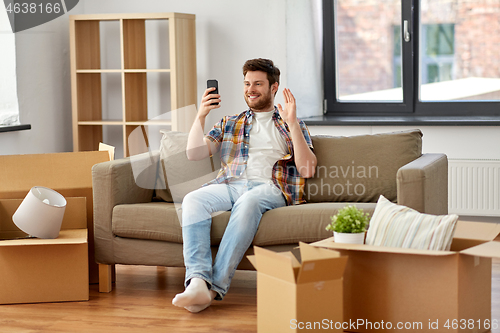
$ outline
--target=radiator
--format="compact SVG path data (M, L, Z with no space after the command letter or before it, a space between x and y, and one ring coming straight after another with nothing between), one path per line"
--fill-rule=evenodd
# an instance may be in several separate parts
M449 159L448 186L449 206L449 213L455 213L459 215L476 216L500 216L500 160L460 159Z

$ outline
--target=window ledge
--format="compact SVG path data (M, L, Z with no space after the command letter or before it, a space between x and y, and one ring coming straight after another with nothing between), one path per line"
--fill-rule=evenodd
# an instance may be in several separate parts
M29 124L23 124L19 125L0 125L0 133L3 132L8 132L25 130L29 130L31 129L31 125Z
M412 126L416 125L421 126L500 126L500 116L488 116L466 117L452 117L414 116L371 116L314 116L316 117L301 118L308 126Z

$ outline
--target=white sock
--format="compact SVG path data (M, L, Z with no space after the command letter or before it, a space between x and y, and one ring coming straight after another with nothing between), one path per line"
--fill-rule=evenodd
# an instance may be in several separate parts
M179 307L189 307L195 305L210 305L212 299L210 291L207 286L206 282L200 278L192 278L189 284L183 293L177 294L172 301L172 304Z
M208 303L206 304L200 304L188 306L187 306L184 308L193 313L197 313L207 308L211 305L212 301L215 297L217 294L215 291L211 290L210 291L210 295L212 300Z
M211 304L211 302L207 303L209 304L202 305L198 305L186 306L185 309L192 313L196 313L200 312L205 309L209 307Z

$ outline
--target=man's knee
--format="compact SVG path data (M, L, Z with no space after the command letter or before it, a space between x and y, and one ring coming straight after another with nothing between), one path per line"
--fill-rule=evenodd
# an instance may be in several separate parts
M186 209L191 209L194 207L198 207L203 204L202 194L201 196L196 190L186 194L184 198L183 197L182 206L183 210Z
M236 202L232 210L233 211L238 210L242 212L248 211L250 213L261 209L263 201L263 198L258 196L242 196Z
M278 195L281 196L281 193L272 188L272 186L266 184L258 187L249 191L239 198L235 204L235 206L238 205L242 206L242 208L247 209L254 209L260 207L265 207L271 202L275 201L275 197Z

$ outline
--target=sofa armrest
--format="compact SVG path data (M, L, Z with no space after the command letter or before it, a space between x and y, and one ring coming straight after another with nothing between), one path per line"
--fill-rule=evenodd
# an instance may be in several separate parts
M114 264L113 247L112 218L113 209L116 205L149 202L152 200L158 167L159 154L156 152L133 156L132 158L127 158L96 164L92 169L94 226L95 256L97 263L106 264Z
M397 196L398 204L412 208L422 213L440 215L444 215L448 213L448 162L446 154L423 154L422 156L400 168L397 173Z

